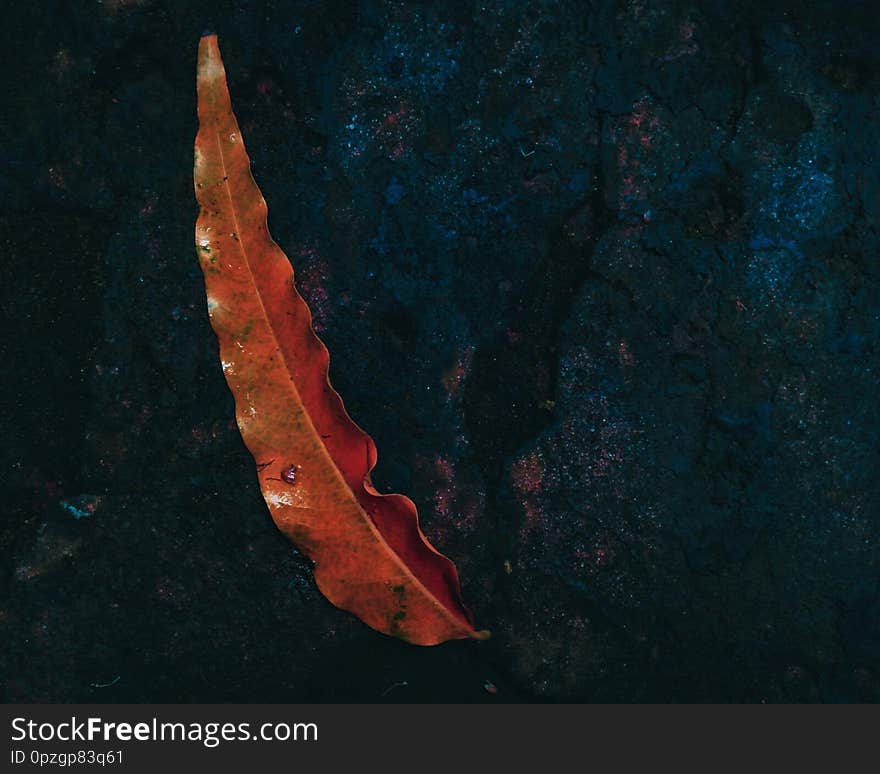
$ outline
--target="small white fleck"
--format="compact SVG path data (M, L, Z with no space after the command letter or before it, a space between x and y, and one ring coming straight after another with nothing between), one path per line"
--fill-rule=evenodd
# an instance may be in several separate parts
M292 505L294 504L291 494L287 492L280 492L270 491L266 493L265 498L270 507L279 508Z

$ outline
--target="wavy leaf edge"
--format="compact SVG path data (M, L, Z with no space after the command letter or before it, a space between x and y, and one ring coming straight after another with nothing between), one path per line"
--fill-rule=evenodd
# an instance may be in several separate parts
M194 184L200 210L196 225L196 248L205 277L209 316L219 342L224 373L236 403L236 418L243 440L255 459L263 497L278 528L315 563L314 576L319 589L331 603L354 614L374 629L416 644L432 645L452 639L485 639L490 633L474 630L471 612L463 605L457 571L451 561L433 547L421 531L415 504L402 494L378 494L369 477L378 457L373 440L351 418L329 380L329 352L313 329L311 312L296 290L291 263L268 233L267 205L252 176L249 159L232 107L216 34L206 34L200 39L197 74L199 128L195 145ZM282 407L280 417L272 403L279 394L300 405ZM336 517L336 537L324 538ZM360 555L369 546L374 564ZM284 431L293 451L284 451Z

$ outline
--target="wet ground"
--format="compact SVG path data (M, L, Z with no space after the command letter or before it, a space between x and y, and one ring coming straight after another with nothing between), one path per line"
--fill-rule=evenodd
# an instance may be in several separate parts
M877 158L880 28L871 3L583 2L528 3L258 2L183 3L106 0L13 5L4 13L5 89L12 100L2 119L0 300L4 314L2 407L0 675L5 701L209 702L238 701L875 701L880 699L880 613L877 342L880 331L880 165ZM241 128L268 205L273 236L287 253L331 356L331 377L355 420L377 440L377 487L413 497L430 540L457 563L477 624L494 632L490 641L417 648L385 638L325 602L312 583L309 564L276 531L262 502L252 461L235 428L193 246L192 142L195 134L194 74L197 39L207 27L218 32Z

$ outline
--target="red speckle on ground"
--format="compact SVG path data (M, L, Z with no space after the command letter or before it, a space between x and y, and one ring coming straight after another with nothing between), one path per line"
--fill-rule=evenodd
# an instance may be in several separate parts
M630 114L620 119L615 131L615 136L619 143L617 151L617 164L619 172L619 183L617 187L617 205L620 210L628 210L632 201L644 200L647 195L643 180L645 176L642 166L645 151L653 150L655 142L655 134L660 126L659 117L652 111L649 99L642 99L635 102Z
M434 467L438 482L434 497L434 509L440 515L446 517L450 516L451 508L450 508L456 493L454 481L454 469L452 463L447 459L438 455L434 461Z
M329 268L325 261L318 258L316 249L311 246L303 246L294 252L300 260L294 264L296 284L312 314L312 324L316 332L320 332L325 329L332 307L329 294L324 286L324 282L329 274Z
M427 476L434 493L432 500L433 512L441 518L431 525L429 538L448 541L470 534L478 527L483 512L485 495L470 482L461 480L457 473L455 460L447 456L437 455L432 459L418 458L417 467Z
M536 452L532 452L514 462L511 468L511 478L514 486L522 495L530 495L540 491L544 473L544 467L542 461Z
M405 105L400 105L397 110L386 115L381 124L375 130L374 134L378 136L393 130L407 117L409 110Z
M469 346L459 352L456 361L445 373L442 378L442 382L445 390L451 398L456 396L465 379L470 368L474 352L474 346Z

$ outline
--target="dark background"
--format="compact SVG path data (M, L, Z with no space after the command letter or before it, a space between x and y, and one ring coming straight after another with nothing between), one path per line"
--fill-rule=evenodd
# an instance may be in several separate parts
M2 387L0 681L5 701L151 702L492 701L877 701L880 695L877 343L880 326L878 113L880 33L872 3L686 2L163 2L159 0L10 3L4 8L0 268ZM313 585L309 565L276 531L260 496L253 464L233 424L233 403L221 373L193 242L192 142L196 131L194 81L197 40L206 27L218 31L235 108L270 213L271 232L290 258L331 357L331 376L354 419L375 438L381 457L373 479L381 491L404 491L419 505L424 532L459 566L466 599L493 639L424 649L389 640L325 602Z

